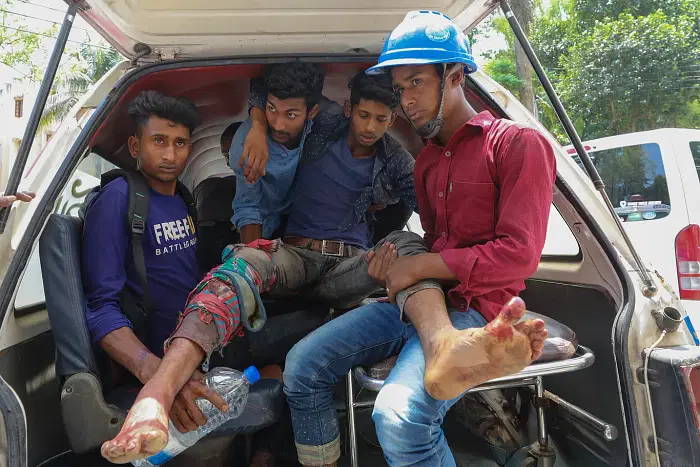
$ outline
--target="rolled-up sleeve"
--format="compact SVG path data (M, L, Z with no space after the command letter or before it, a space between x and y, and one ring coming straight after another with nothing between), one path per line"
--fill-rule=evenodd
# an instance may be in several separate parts
M122 312L120 306L120 296L126 282L125 262L130 240L124 219L127 211L127 198L123 193L107 187L99 196L86 214L83 232L82 257L83 285L87 303L86 312L86 320L93 342L97 343L114 330L124 327L132 327L131 323Z
M497 213L496 240L464 248L442 250L439 254L460 283L453 291L462 294L469 292L475 296L510 286L514 283L532 275L537 269L546 237L547 226L553 195L553 186L556 176L556 161L551 143L541 134L532 128L513 128L511 137L507 139L495 155L496 163L499 168L500 190Z

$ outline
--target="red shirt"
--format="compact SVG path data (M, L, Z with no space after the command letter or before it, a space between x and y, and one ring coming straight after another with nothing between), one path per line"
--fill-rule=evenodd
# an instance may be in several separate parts
M448 294L452 306L461 312L472 306L490 321L496 317L503 305L525 288L524 280L536 271L544 245L556 173L556 160L550 143L539 131L508 120L494 118L487 110L474 117L455 132L446 147L439 146L432 140L420 153L415 164L415 183L420 217L427 245L431 252L438 253L459 282Z

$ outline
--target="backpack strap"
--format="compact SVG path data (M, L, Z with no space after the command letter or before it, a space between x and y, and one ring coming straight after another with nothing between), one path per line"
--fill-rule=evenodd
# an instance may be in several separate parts
M195 230L194 234L196 235L196 233L198 218L196 204L192 195L185 185L182 182L178 181L176 191L179 195L184 200L187 207L188 213L190 217Z
M147 322L153 309L153 304L150 294L147 277L142 239L146 228L146 224L149 212L149 192L148 185L145 178L139 172L131 171L122 171L122 175L126 179L128 187L128 208L126 220L128 228L131 234L132 251L135 269L137 273L142 290L143 296L143 309Z

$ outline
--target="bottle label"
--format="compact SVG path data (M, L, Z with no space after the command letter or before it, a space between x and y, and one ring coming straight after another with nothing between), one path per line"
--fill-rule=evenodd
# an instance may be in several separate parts
M170 455L164 450L160 452L148 458L147 457L147 461L156 466L161 465L174 458Z

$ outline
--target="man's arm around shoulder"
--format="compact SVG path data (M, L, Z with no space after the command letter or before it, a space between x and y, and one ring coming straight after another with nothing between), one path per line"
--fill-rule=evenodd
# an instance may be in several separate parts
M241 124L233 138L228 159L236 176L236 193L232 205L233 211L232 224L240 231L242 243L249 243L262 237L262 228L263 218L261 210L262 196L262 188L260 178L252 183L247 181L243 168L234 162L244 155L244 147L248 136L252 131L253 123L251 117Z

